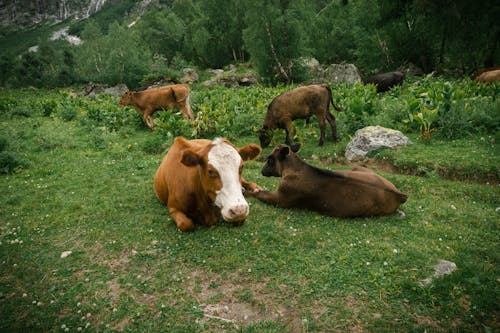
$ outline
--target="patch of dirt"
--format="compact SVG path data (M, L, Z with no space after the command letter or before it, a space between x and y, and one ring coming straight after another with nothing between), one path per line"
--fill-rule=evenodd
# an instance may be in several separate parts
M112 326L112 329L120 331L123 331L126 326L127 326L131 319L129 318L131 317L125 316L121 321L117 323Z
M109 294L109 296L114 303L118 302L120 295L122 290L120 285L117 280L118 280L118 278L114 278L114 279L107 281L106 284L108 287L110 291Z
M304 332L304 324L298 313L290 305L294 300L287 299L286 304L273 297L269 297L269 293L266 282L256 282L242 276L223 277L214 273L195 271L189 276L187 288L191 295L198 300L199 307L204 313L203 321L207 324L215 325L231 323L237 329L266 320L280 322L286 326L287 332Z
M434 318L426 316L416 316L415 319L415 326L418 328L425 326L432 328L432 330L436 332L443 331L443 328L438 325Z

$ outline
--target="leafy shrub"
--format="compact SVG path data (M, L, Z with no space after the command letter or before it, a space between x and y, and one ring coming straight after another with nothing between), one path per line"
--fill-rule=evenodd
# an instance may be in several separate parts
M500 101L489 97L476 97L471 99L461 100L454 102L449 111L442 114L439 119L439 126L437 132L440 136L446 139L455 139L470 135L482 133L493 134L500 128Z
M8 174L14 172L18 168L24 166L25 164L17 155L9 150L9 143L8 139L4 137L0 137L0 174Z
M0 96L0 113L1 111L3 115L4 114L8 112L16 106L17 106L18 102L14 97L8 96Z
M58 103L53 99L43 99L42 101L41 99L40 105L42 112L43 115L47 117L51 116L57 109L58 105Z
M22 166L23 164L13 153L5 151L1 151L3 152L0 152L0 174L8 174L13 172L18 168Z

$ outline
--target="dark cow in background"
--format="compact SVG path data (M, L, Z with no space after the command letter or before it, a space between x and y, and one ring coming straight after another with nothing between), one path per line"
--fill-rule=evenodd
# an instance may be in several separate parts
M279 95L272 100L268 107L262 128L259 131L259 137L262 148L268 147L272 138L273 130L278 129L284 129L286 133L286 144L291 145L290 135L293 127L292 122L296 119L304 119L308 120L314 114L318 121L320 129L320 137L319 146L323 145L325 140L326 124L326 120L330 124L332 132L332 137L334 141L338 140L335 117L329 110L330 102L337 111L342 110L334 104L330 87L325 84L299 87Z
M277 146L268 157L266 164L261 171L264 176L282 177L278 187L274 192L259 190L246 194L269 204L284 208L299 208L313 210L325 215L337 217L366 217L393 214L399 206L407 200L407 196L401 192L390 182L369 169L361 167L355 167L350 171L332 171L318 168L310 165L303 161L295 154L300 149L300 143L292 147L281 145Z
M260 189L257 184L244 181L241 175L244 161L254 159L261 153L261 148L255 144L250 144L238 149L224 138L217 138L212 141L203 139L187 140L182 137L177 137L159 167L154 178L154 188L158 198L167 206L171 216L180 231L188 231L193 229L196 223L208 225L214 225L221 215L225 221L237 224L243 223L249 212L249 206L242 193L242 187L249 192Z
M487 71L483 72L474 79L477 81L483 83L491 83L500 81L500 69L495 70Z
M171 85L139 91L128 91L123 94L118 104L121 106L131 105L137 108L138 112L142 115L145 122L150 129L153 129L154 123L154 112L163 109L180 109L184 118L194 120L194 115L190 105L190 89L188 85L184 84L177 84L175 85Z
M395 71L391 72L383 73L371 76L363 80L363 84L375 84L377 93L381 92L385 92L389 90L394 86L402 84L404 77L404 73L400 71Z

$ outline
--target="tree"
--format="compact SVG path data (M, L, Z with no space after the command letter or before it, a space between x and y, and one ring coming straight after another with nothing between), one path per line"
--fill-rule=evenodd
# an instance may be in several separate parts
M152 53L164 56L169 63L173 59L176 54L180 53L186 32L186 26L183 20L176 15L172 10L167 9L162 11L152 10L146 13L141 19L137 25L137 29L142 39L149 48Z
M137 86L144 75L150 71L152 57L148 49L141 44L140 39L132 30L122 26L116 22L110 24L108 35L103 36L95 23L89 22L88 26L85 27L83 36L87 38L79 49L77 55L80 73L87 81L100 82L110 84L124 83L131 87Z
M291 1L271 1L259 0L254 2L249 8L245 20L247 27L243 32L243 38L246 48L251 55L251 59L260 75L266 80L273 82L279 81L289 83L293 81L294 77L294 61L302 56L307 55L306 42L307 37L301 28L300 8L305 7L305 3L301 0Z

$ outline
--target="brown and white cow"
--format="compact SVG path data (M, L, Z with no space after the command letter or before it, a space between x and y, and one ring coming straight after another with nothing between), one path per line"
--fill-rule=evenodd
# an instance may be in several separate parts
M158 198L167 206L171 216L180 231L188 231L193 229L196 223L208 225L214 225L221 215L224 220L231 223L240 224L245 220L249 212L249 206L242 193L242 187L248 192L260 189L255 183L245 181L241 175L244 161L254 159L261 153L261 148L255 144L251 144L238 148L223 138L217 138L212 141L204 139L187 140L182 137L177 137L159 167L154 178L154 187Z
M138 112L142 115L145 122L150 129L153 129L154 123L154 112L163 109L180 109L184 118L194 120L194 115L190 105L190 89L188 85L184 84L176 84L139 91L128 91L123 94L118 104L121 106L131 105L137 108Z
M325 215L337 217L364 217L393 214L401 204L407 200L407 196L401 192L390 182L369 169L361 167L355 167L350 171L334 171L317 168L306 163L295 154L300 149L300 143L291 147L284 145L278 145L269 156L265 165L261 171L264 176L270 176L281 177L278 188L273 192L262 190L247 193L247 195L254 197L264 202L283 208L299 208L313 210Z
M330 87L325 84L312 85L299 87L279 95L272 100L268 107L262 128L259 129L259 138L262 148L268 147L272 138L273 130L280 128L285 130L286 136L285 142L291 146L291 132L293 128L292 123L295 119L306 119L307 122L313 114L317 118L320 129L320 135L319 146L323 145L325 140L326 126L327 120L331 126L333 140L337 142L338 138L335 116L329 110L330 103L337 111L341 111L341 108L334 104Z

